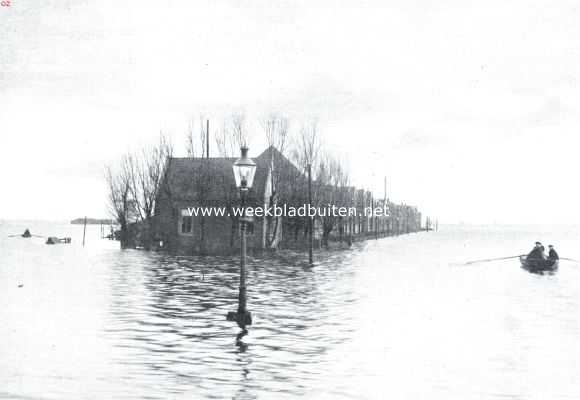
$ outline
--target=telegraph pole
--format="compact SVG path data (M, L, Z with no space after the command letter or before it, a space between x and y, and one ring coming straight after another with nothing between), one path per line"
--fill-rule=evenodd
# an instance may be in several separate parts
M314 245L313 236L313 218L309 214L308 219L309 241L309 265L313 267L313 243ZM308 167L308 191L309 211L310 213L310 207L312 204L312 183L311 168L311 164L308 164L307 169Z
M206 120L206 158L210 159L209 158L209 138L210 140L209 133L209 120L210 119Z

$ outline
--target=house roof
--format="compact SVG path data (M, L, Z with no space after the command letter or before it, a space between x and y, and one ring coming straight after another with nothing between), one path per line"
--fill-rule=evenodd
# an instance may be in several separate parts
M168 160L164 185L165 193L169 193L174 200L179 200L214 203L221 203L230 201L238 197L238 192L235 183L232 167L237 158L212 157L208 158L172 158ZM253 159L257 165L253 186L249 193L249 198L263 198L270 165L270 151L277 152L276 156L283 156L275 149L269 148Z
M169 194L172 200L201 203L209 205L216 204L231 204L239 201L239 192L236 187L232 167L237 158L212 157L210 158L170 158L167 165L165 179L160 192L161 196ZM307 180L294 164L281 154L275 147L271 146L253 159L257 165L253 187L249 192L248 201L256 201L263 198L269 173L273 160L275 175L277 175L278 182L276 190L286 201L305 202L304 190ZM364 204L370 201L372 194L366 190L349 187L342 188L342 195L358 204ZM413 212L418 212L417 208L399 204L395 204L388 200L389 205L395 214L407 209Z

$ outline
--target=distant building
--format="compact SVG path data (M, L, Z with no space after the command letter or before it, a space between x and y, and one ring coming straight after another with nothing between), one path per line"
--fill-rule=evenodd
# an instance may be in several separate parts
M237 158L171 158L168 162L164 180L159 190L154 213L154 240L162 248L178 254L227 254L239 252L240 227L238 217L233 215L232 208L241 206L240 196L235 184L232 166ZM273 171L278 179L301 176L295 166L274 148L270 147L253 159L257 166L252 188L248 192L246 205L265 208L271 205L275 198ZM247 246L250 251L278 246L283 232L281 220L270 217L255 217L247 226ZM193 207L204 207L225 208L225 216L191 215Z
M235 183L232 167L237 158L169 158L162 183L158 189L153 217L150 223L136 222L129 225L130 247L140 247L166 250L175 254L214 254L221 255L234 254L239 251L240 229L239 216L232 211L241 206L240 193ZM355 215L333 217L321 216L314 219L313 228L314 247L328 245L329 241L350 243L356 240L414 232L420 230L421 215L415 207L393 203L387 199L375 199L371 192L350 186L340 187L313 181L313 206L322 208L334 205L355 210ZM308 185L306 176L274 147L270 147L253 159L257 166L253 185L247 195L246 206L261 207L265 209L276 206L298 209L308 203ZM305 249L308 244L308 218L303 215L267 216L255 215L247 225L247 247L250 252L281 248ZM364 210L379 207L387 210L388 215L372 216ZM211 210L213 214L202 214L202 207L204 212ZM224 214L216 215L216 210L222 210Z

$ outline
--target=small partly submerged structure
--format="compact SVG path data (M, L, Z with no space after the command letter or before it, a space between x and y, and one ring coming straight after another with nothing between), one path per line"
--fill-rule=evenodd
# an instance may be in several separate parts
M54 237L48 237L46 243L47 244L58 244L63 243L67 244L71 243L71 238L69 237L62 238Z
M521 267L526 270L532 273L540 273L538 274L547 273L552 273L558 270L559 264L559 260L555 259L538 259L534 258L530 259L526 256L520 256Z

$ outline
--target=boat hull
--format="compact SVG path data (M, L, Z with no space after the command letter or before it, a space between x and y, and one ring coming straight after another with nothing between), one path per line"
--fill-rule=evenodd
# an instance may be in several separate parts
M557 260L544 260L536 259L528 260L526 256L520 256L521 267L526 270L533 273L550 273L554 272L558 269L559 261Z

